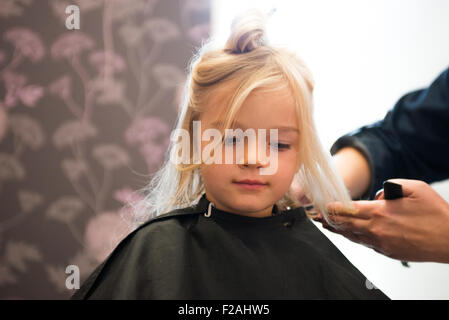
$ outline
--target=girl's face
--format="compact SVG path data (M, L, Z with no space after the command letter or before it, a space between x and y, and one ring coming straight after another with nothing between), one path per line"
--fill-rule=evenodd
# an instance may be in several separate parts
M266 129L266 135L267 155L276 148L278 149L278 163L276 173L269 175L260 175L260 168L270 167L270 163L262 163L255 152L254 161L248 161L248 138L244 139L244 159L235 159L236 148L232 143L232 137L222 148L223 159L222 164L201 164L201 168L206 191L206 196L218 209L247 216L260 217L270 216L274 204L285 195L291 184L295 173L299 170L297 141L299 132L296 120L297 119L295 102L289 90L285 89L268 92L254 90L247 98L235 118L236 124L233 128L245 130L252 128L259 139L258 129ZM209 128L217 128L216 122L223 121L223 101L233 93L230 87L216 90L204 113L200 116L202 133ZM227 148L234 148L234 164L225 164L225 153ZM246 179L259 181L265 184L256 188L249 187L238 182ZM278 129L278 141L270 145L269 129ZM211 142L203 140L201 144L203 150Z

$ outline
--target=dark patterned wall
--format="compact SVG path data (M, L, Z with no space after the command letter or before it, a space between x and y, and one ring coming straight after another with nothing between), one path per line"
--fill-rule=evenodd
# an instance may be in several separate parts
M0 279L0 299L66 299L74 292L66 288L66 267L71 264L79 266L82 282L128 231L132 213L120 210L129 199L133 190L143 187L161 163L177 113L177 102L185 77L186 67L195 49L209 33L209 4L207 0L1 0L0 5ZM80 7L80 30L68 30L65 25L66 17L65 9L70 3Z

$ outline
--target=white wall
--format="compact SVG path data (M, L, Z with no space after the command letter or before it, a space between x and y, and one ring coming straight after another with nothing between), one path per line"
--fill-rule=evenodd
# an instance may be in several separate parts
M295 50L305 61L313 73L316 82L315 93L315 118L323 144L328 148L342 134L383 117L388 109L406 92L426 86L444 69L449 66L449 0L366 0L362 1L350 0L271 1L259 0L244 1L230 0L213 0L212 25L213 36L224 42L228 34L231 21L235 14L247 8L257 7L268 12L273 6L278 10L269 20L268 35L272 43L285 45ZM398 261L387 258L369 249L353 243L340 236L321 229L359 269L378 287L393 299L449 299L449 265L430 263L411 263L411 268L404 268ZM434 184L435 189L449 201L449 182Z

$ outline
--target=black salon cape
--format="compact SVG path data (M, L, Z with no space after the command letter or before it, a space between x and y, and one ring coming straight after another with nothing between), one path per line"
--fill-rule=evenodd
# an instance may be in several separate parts
M209 203L204 193L198 204L188 208L176 210L145 223L126 237L109 256L89 277L71 299L389 299L372 285L317 228L307 217L302 207L281 212L274 206L274 216L258 218L224 212L213 207L211 217L205 217Z
M449 179L449 69L446 69L434 80L428 88L413 91L401 97L391 110L387 114L384 119L370 125L364 126L339 138L331 148L332 155L344 147L354 147L363 153L370 164L372 180L370 188L361 199L373 199L377 190L382 188L383 181L394 178L415 179L424 181L428 183Z

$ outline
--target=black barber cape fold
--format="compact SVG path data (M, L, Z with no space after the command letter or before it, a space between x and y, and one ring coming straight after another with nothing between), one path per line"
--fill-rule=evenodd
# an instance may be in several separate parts
M274 207L272 216L261 218L249 217L222 211L212 207L211 215L206 217L209 202L204 193L199 202L194 206L173 211L150 220L132 232L120 243L103 263L97 267L71 299L389 299L382 292L374 287L345 257L307 217L302 207L280 212Z

